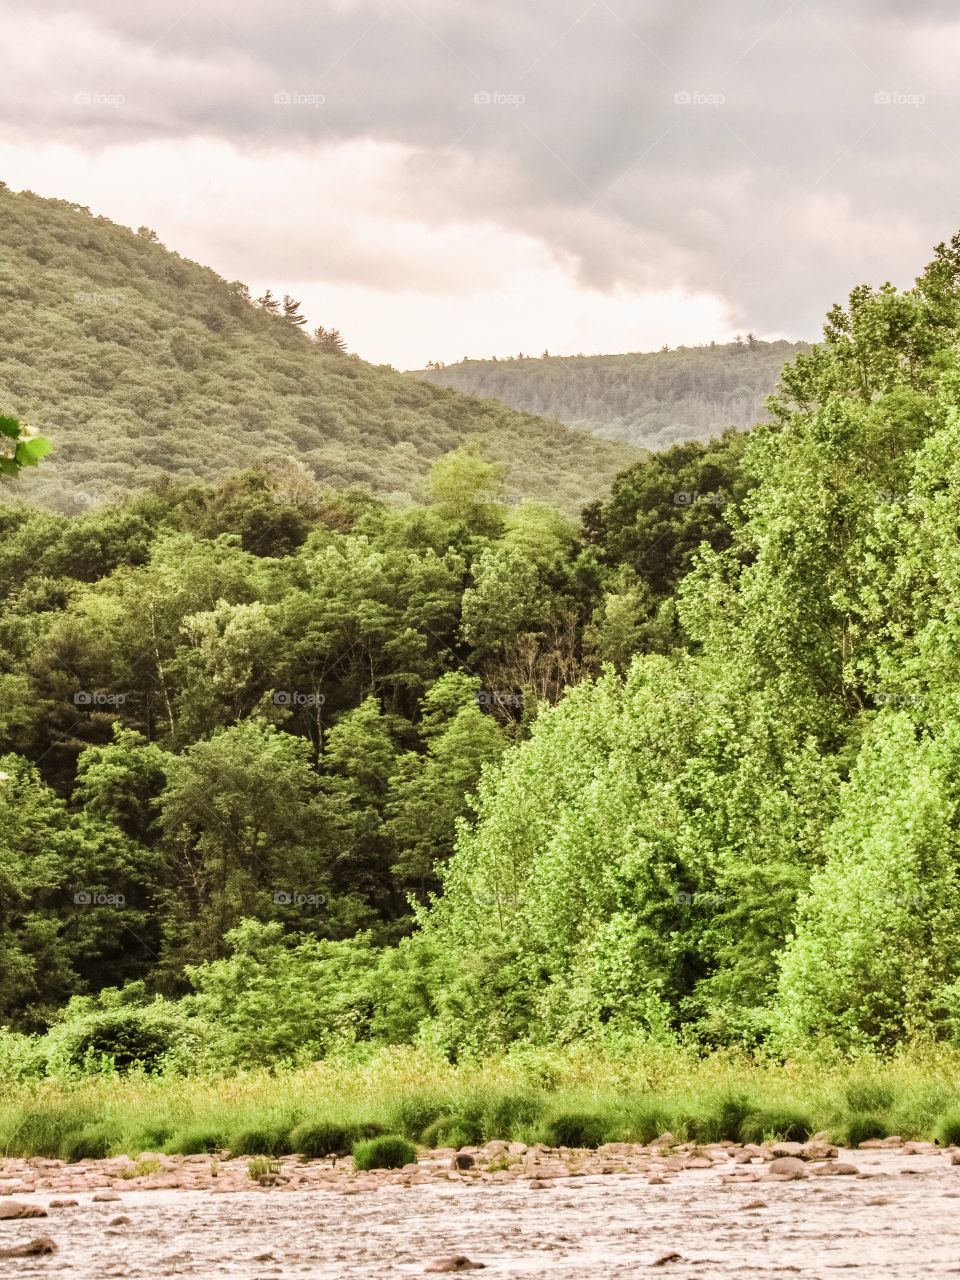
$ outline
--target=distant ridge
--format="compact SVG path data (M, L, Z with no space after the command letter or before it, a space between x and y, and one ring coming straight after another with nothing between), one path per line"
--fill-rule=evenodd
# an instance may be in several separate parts
M811 347L806 342L765 342L751 338L738 342L634 354L473 360L413 372L408 376L477 396L492 397L515 409L541 414L602 437L652 449L662 449L680 441L715 437L728 427L746 428L765 418L764 399L775 390L783 365Z

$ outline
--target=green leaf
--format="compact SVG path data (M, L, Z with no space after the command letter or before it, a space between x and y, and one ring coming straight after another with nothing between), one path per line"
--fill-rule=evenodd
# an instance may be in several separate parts
M52 446L49 440L43 437L37 437L26 441L22 441L17 444L15 455L15 463L20 466L36 466L42 458L48 455L52 450Z

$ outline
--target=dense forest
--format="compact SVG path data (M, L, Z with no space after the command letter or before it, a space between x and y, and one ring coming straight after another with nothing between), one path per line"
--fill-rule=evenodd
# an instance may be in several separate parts
M481 443L492 459L508 464L507 497L545 497L569 512L606 490L614 475L636 457L635 451L493 404L413 381L387 367L375 367L346 352L344 339L332 328L308 334L296 300L267 293L254 300L245 286L166 250L146 226L135 233L73 204L10 191L0 183L0 410L43 427L57 449L57 468L39 472L21 486L27 499L78 514L165 477L212 480L259 463L282 465L290 459L329 488L364 483L375 493L402 501L423 496L422 483L432 461L470 440Z
M817 1041L850 1052L960 1036L960 721L955 594L960 587L960 235L907 291L862 287L829 313L822 343L786 367L766 425L707 444L687 442L632 466L575 522L545 503L504 504L502 464L469 447L447 454L430 469L423 504L395 507L358 488L337 491L262 468L216 484L166 482L121 503L76 517L9 506L0 515L0 1012L4 1061L24 1073L134 1062L180 1070L306 1060L370 1043L417 1044L457 1062L524 1044L688 1042L788 1053Z
M635 354L558 357L545 353L539 358L522 355L505 359L480 360L466 359L455 365L434 365L413 375L436 385L446 386L474 396L491 397L515 409L543 415L603 437L657 450L688 439L706 440L728 428L749 428L765 417L765 399L775 391L783 364L809 349L806 343L764 342L749 335L734 342Z

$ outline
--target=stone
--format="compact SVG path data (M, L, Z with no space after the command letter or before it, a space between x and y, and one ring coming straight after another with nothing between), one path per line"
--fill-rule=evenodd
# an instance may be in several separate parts
M462 1151L457 1153L452 1157L450 1165L451 1169L464 1170L474 1167L476 1163L475 1157L472 1154Z
M109 1220L107 1226L114 1227L129 1224L131 1221L130 1217L126 1215L119 1215Z
M49 1237L39 1237L22 1244L0 1249L0 1258L32 1257L52 1254L57 1251L57 1244Z
M114 1202L120 1201L121 1197L115 1192L107 1190L95 1192L91 1198L93 1203Z
M476 1262L463 1255L456 1255L447 1257L434 1259L424 1268L427 1273L452 1273L484 1268L486 1264Z
M74 1207L78 1205L78 1201L74 1199L65 1198L67 1199L53 1199L49 1201L49 1208L61 1208Z
M46 1208L35 1205L27 1205L11 1199L0 1203L0 1220L6 1220L43 1217L48 1216Z
M743 1211L760 1209L767 1207L767 1202L760 1199L755 1199L744 1203L741 1207Z
M792 1180L805 1178L809 1175L804 1161L794 1156L775 1157L769 1164L768 1173L772 1176Z
M657 1257L650 1265L653 1267L658 1267L666 1265L672 1262L684 1260L681 1254L675 1251L667 1251Z

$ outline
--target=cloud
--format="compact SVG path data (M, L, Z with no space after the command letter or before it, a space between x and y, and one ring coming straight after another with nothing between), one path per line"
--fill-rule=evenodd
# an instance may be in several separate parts
M490 0L482 6L460 0L210 1L162 9L91 0L80 15L63 0L34 0L0 10L0 39L19 51L0 86L0 107L9 123L7 159L32 187L57 143L85 159L113 194L106 214L136 223L152 220L176 248L189 243L247 263L247 276L296 278L332 289L467 300L491 280L505 301L545 271L592 315L599 296L616 316L622 297L716 299L729 325L813 337L825 308L861 280L912 280L936 243L956 230L959 141L954 82L960 23L951 4L922 0L908 12L885 0L852 0L840 10L822 0L734 0L720 7L678 0ZM127 199L108 174L119 156L141 176ZM78 168L67 163L54 194L104 205L76 188ZM542 310L543 344L556 345L557 316ZM217 248L210 230L219 224L227 245ZM198 153L214 166L199 176Z

